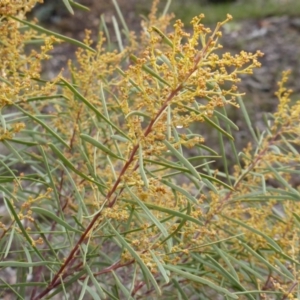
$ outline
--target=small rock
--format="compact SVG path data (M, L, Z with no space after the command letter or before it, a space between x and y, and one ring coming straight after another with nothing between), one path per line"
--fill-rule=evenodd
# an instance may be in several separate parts
M290 25L296 29L300 30L300 18L293 18L295 19L291 20L290 24L292 24Z

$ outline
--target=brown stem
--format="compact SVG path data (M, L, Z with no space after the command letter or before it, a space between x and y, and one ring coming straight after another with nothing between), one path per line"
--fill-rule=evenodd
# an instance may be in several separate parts
M290 299L289 296L290 292L291 294L292 292L298 284L300 282L297 281L295 282L294 282L287 292L286 295L281 299L283 300Z
M76 244L73 248L63 264L50 283L45 290L41 292L41 293L32 300L36 300L40 299L49 293L54 287L56 282L59 278L68 265L73 259L75 254L91 230L98 219L102 215L100 210L94 217ZM106 196L106 200L108 201L117 189L117 188L120 183L122 177L125 173L130 165L134 160L135 155L139 147L138 142L133 148L131 154L129 158L123 167L118 177L113 186ZM179 85L175 90L171 92L164 104L158 112L156 116L152 119L150 123L146 129L144 134L145 138L150 133L155 122L159 116L160 116L167 106L170 100L179 92L183 85ZM116 196L114 200L109 205L111 208L117 200Z
M59 270L55 275L49 285L38 295L31 300L36 300L40 299L49 293L53 288L57 286L57 282L69 264L71 264L77 251L79 247L84 241L87 237L90 232L98 219L102 215L100 210L94 217L88 226L75 245ZM212 39L210 39L206 45L196 56L194 60L194 66L190 72L186 76L182 83L180 84L173 90L171 92L162 106L159 110L156 115L150 122L144 132L144 137L147 137L151 132L155 123L157 120L167 107L172 99L176 96L183 87L187 79L194 73L198 66L198 65L205 55L209 49ZM115 204L117 200L117 195L111 203L109 201L111 197L116 191L121 181L122 176L123 176L133 161L136 154L139 148L139 142L133 148L131 153L127 161L123 167L118 177L113 186L106 196L106 201L108 201L108 206L111 207ZM136 165L135 168L136 169L138 165Z

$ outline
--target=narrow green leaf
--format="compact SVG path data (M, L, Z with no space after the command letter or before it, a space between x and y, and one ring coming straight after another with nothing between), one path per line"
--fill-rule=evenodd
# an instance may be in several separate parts
M38 118L34 116L28 112L24 110L19 106L17 105L13 105L16 107L31 119L33 120L39 124L54 137L57 139L64 145L68 148L70 148L69 147L68 143L55 132L42 121Z
M168 186L175 191L176 191L183 195L189 200L193 203L195 204L199 204L196 198L195 198L185 189L184 189L177 185L172 183L172 182L165 180L161 180L164 184Z
M293 215L296 219L299 223L300 221L300 216L295 213L293 213Z
M162 54L160 50L156 50L155 52L157 56L158 64L161 64L161 62L167 65L171 71L176 72L174 71L174 67L168 58L163 54ZM175 75L177 73L174 73L174 74Z
M69 3L74 7L80 10L85 11L89 11L91 10L87 7L77 2L76 2L69 0Z
M282 195L270 195L272 194L261 195L261 191L257 193L252 193L237 197L231 200L230 202L248 202L255 201L262 202L275 200L280 201L284 201L288 200L295 201L299 201L300 199L298 199L294 196L296 195L290 195L285 193ZM278 189L277 188L278 192L282 192L282 191ZM267 190L268 192L268 187Z
M64 3L68 11L73 15L74 15L74 12L69 2L69 0L62 0Z
M234 191L234 188L218 179L212 176L207 175L203 173L200 173L199 171L199 173L201 177L213 182L215 182L225 187L230 190Z
M79 207L81 207L77 209L79 210L78 212L82 209L84 213L86 216L89 215L86 205L86 204L83 197L82 197L74 180L68 169L65 167L63 163L59 161L66 174L68 177L71 184L73 188L74 193L77 197L75 198L77 198L79 202ZM77 225L80 225L82 228L83 231L84 229L81 223Z
M171 271L189 280L201 283L202 284L208 286L216 291L225 295L232 299L238 299L238 296L237 296L226 289L217 285L214 283L206 279L192 274L188 272L186 272L182 270L177 267L170 265L166 265L165 267Z
M235 223L243 227L256 234L261 236L270 244L275 248L278 250L276 251L282 251L282 250L278 245L273 239L262 232L252 227L247 225L245 222L235 219L229 217L221 214L222 217Z
M288 277L293 278L294 276L287 268L279 259L275 258L274 260L276 265L279 266L283 273L287 275Z
M131 116L134 115L140 116L148 119L149 118L151 117L149 116L145 113L144 113L141 111L132 111L125 116L126 119Z
M125 138L119 135L111 135L110 137L115 140L117 140L123 142L128 142L128 139Z
M31 263L32 263L32 258L27 247L26 246L22 244L21 246L26 256L28 262ZM34 268L30 266L27 275L32 276L33 269ZM22 282L27 281L26 280L26 279L23 281L22 279Z
M0 267L8 267L23 268L27 268L41 266L54 265L58 265L59 267L60 263L59 262L51 261L30 262L10 261L0 261Z
M78 233L82 233L83 232L75 228L61 219L55 214L53 213L48 210L38 207L32 207L31 210L36 213L42 215L46 216L47 217L61 225L65 230L67 230Z
M228 164L228 158L225 149L224 139L222 133L218 131L219 148L221 152L222 160L223 164L222 164L227 178L229 182L231 182L230 179ZM217 125L219 125L219 122L217 118L215 118Z
M250 119L246 108L244 104L243 100L241 96L237 96L237 100L238 102L244 117L247 125L253 138L256 143L258 143L258 139L252 126L251 120Z
M108 299L113 300L119 300L121 299L116 297L106 289L103 287L102 286L103 291L111 298Z
M21 300L25 300L13 287L2 278L2 277L1 275L0 280L5 283L5 289L7 289L16 295L18 297L15 299Z
M258 253L252 249L249 245L241 241L241 243L245 248L247 250L255 257L260 261L267 267L277 273L290 280L294 280L294 278L292 277L290 277L283 273L273 265L270 263L263 257Z
M100 18L101 20L100 27L100 31L102 32L104 31L107 41L108 49L111 49L112 46L111 43L110 35L108 29L106 25L105 16L102 14Z
M146 281L150 280L155 289L158 294L159 295L163 294L162 293L154 277L139 255L126 241L119 233L111 224L109 220L107 220L107 222L109 226L116 236L118 241L121 243L124 248L128 250L128 251L132 256L139 264L142 270L145 275L145 279Z
M214 155L219 156L219 154L214 150L202 144L199 144L195 146L205 150L206 151L207 151L213 154Z
M284 136L285 135L280 134L280 140L283 141L284 141L284 142L289 149L293 154L298 156L299 154L299 152L288 142Z
M25 238L29 244L34 250L37 255L42 259L40 260L44 260L44 259L42 255L38 249L33 243L31 238L28 234L24 227L15 210L13 205L12 204L9 199L4 198L5 200L5 202L13 216L20 229L22 233L22 234Z
M145 206L146 206L150 209L156 210L159 211L170 214L171 216L175 216L180 218L184 220L192 222L200 226L203 226L203 222L188 215L181 212L170 209L152 204L150 203L143 202ZM121 200L128 203L129 203L133 205L137 203L136 202L132 200L124 199Z
M93 288L89 286L86 287L86 288L89 293L91 296L93 300L102 300L100 296L98 295L94 289L95 288Z
M118 4L116 0L112 0L114 6L116 10L123 27L125 32L125 34L128 40L130 39L130 32L128 28L122 13Z
M24 287L28 287L33 286L33 287L37 286L42 287L46 287L47 285L47 283L45 282L17 282L19 283L11 284L11 287L17 287L15 288ZM8 285L0 284L0 285L0 290L8 287L6 286Z
M97 148L101 149L104 152L108 155L115 158L125 161L125 159L117 155L113 152L107 147L102 144L100 143L102 142L97 141L93 138L90 136L85 134L81 134L80 137L84 140L91 144Z
M100 97L105 116L107 119L107 121L108 119L111 123L110 118L108 111L106 102L107 102L105 98L105 95L102 82L100 84ZM113 135L113 130L111 126L109 126L110 135Z
M240 259L236 259L236 258L232 256L227 253L227 255L230 259L231 260L236 264L240 266L240 268L244 269L248 272L254 275L254 277L262 281L262 282L265 281L265 277L261 274L260 274L259 270L257 271L255 270L253 265L250 266L248 263Z
M231 274L221 265L213 258L209 255L206 255L206 259L207 257L218 269L222 275L223 278L225 279L225 278L229 281L233 283L233 285L240 289L242 291L247 291L247 289L242 286L238 279L239 278L236 278ZM255 300L255 298L251 295L247 295L247 298L252 299L250 300Z
M35 146L39 144L38 142L32 142L23 140L15 139L10 139L9 141L13 143L25 145L29 147Z
M190 162L179 152L173 147L174 146L167 141L165 139L163 142L173 155L191 172L192 176L193 175L200 181L201 181L201 177L200 175Z
M139 145L139 168L140 174L146 188L148 189L149 187L148 179L144 168L143 156L143 152L141 142Z
M39 45L44 44L45 40L41 38L40 39L32 37L30 40L28 40L24 41L24 44L27 45ZM27 28L27 26L22 26L21 28L20 26L20 30L22 27L24 28Z
M263 294L261 293L265 294L282 296L283 294L282 292L278 291L270 291L262 290L264 291L260 290L249 290L245 292L236 292L237 295L241 295L254 294ZM270 299L279 299L277 298L273 298L275 297L271 296ZM260 298L255 298L258 299Z
M177 151L181 154L179 155L183 156L183 152L181 143L180 142L181 139L178 133L177 128L178 127L172 126L171 126L173 134L174 142L177 143L178 143L178 149ZM171 108L170 110L170 115L171 113ZM169 109L169 106L166 108Z
M255 172L249 172L249 173L258 177L260 177L261 182L262 186L261 189L262 187L261 192L264 194L268 193L266 191L266 183L265 176L264 174L260 174Z
M276 169L271 166L268 162L265 162L268 167L273 173L278 181L287 188L290 192L295 194L296 196L300 198L300 194L299 191L293 188L290 183L285 180Z
M225 122L225 123L231 127L236 130L239 130L238 126L229 119L228 117L216 110L214 110L214 115L218 118Z
M188 300L190 299L183 290L180 283L175 279L172 279L172 281L175 287L178 291L181 296L182 296L183 300ZM178 299L180 299L179 297Z
M3 132L6 132L7 131L6 120L1 111L0 109L0 120L2 127Z
M176 229L167 237L159 243L163 245L167 240L175 237L178 232L179 234L181 230L186 223L186 222L187 221L182 219ZM189 215L191 211L190 210L190 205L188 202L188 209L187 214Z
M296 194L293 188L291 191L289 191L285 190L276 188L268 187L266 188L267 192L271 192L276 194L275 195L280 193L281 195L285 195L289 198L293 198L293 201L300 201L300 198L297 191L296 190Z
M68 43L73 44L81 48L88 50L92 52L96 52L94 49L83 43L79 41L57 33L46 29L40 26L24 20L18 18L13 16L9 16L13 19L30 27L39 32L44 33L50 36L53 36Z
M120 288L127 300L134 300L134 299L130 294L130 293L127 288L123 285L119 279L119 278L115 273L114 271L110 272L112 273L115 279L115 281L116 285Z
M171 162L167 161L167 162L162 161L158 161L149 159L144 159L144 161L154 165L164 166L163 167L171 169L178 170L182 172L191 172L188 169ZM160 159L162 159L161 157Z
M16 177L10 176L0 176L0 182L1 184L6 183L8 182L13 183L13 182L15 178ZM1 190L1 185L0 188Z
M60 261L60 258L58 257L58 253L60 253L59 248L63 249L68 247L69 246L57 247L54 244L52 247L51 239L49 242L49 240L44 232L40 227L37 220L34 220L34 224L37 231L43 240L45 244L44 250L45 249L47 249L47 255L50 255L50 252L48 251L51 251L54 259L58 262ZM48 250L46 247L47 244Z
M86 276L86 270L84 269L76 273L71 276L68 277L69 280L64 281L64 288L66 288L70 286L79 280L80 277ZM50 299L54 299L53 296L61 292L62 292L63 288L62 285L60 285L46 298Z
M57 190L56 182L55 181L52 175L52 171L51 170L48 162L48 158L42 146L39 146L40 153L42 154L43 160L50 183L57 205L58 211L57 213L61 216L63 217L64 215L61 205L61 202L59 194Z
M229 139L234 140L234 138L228 133L214 122L209 118L204 115L202 117L205 119L206 123L207 123L213 127L219 132L224 135L228 137Z
M162 16L165 16L167 13L171 4L172 0L167 0L167 2L163 11Z
M15 228L14 226L11 230L10 235L9 233L9 238L7 242L5 252L3 257L6 258L7 256L10 252L12 243L14 239L15 232Z
M87 276L84 281L83 284L81 281L77 282L82 286L80 294L78 298L78 300L80 300L84 299L85 293L86 295L87 285L90 278L88 277L90 276Z
M179 224L175 230L170 233L170 235L165 238L165 239L160 242L161 245L164 245L169 239L176 238L177 233L180 234L181 228L185 225L186 221L185 220L181 220Z
M132 191L128 186L126 186L126 190L127 190L134 200L142 209L149 218L157 227L162 233L164 237L167 237L169 234L165 227L161 224L159 220L155 217L144 203L144 202L139 199Z
M232 126L234 130L238 130L238 128L227 116L227 112L224 106L221 109L222 113L220 113L215 110L216 114L214 114L214 118L216 119L218 124L219 124L219 120L222 120L225 124L226 128L226 132L228 132L228 134L232 135L232 130L231 132ZM241 170L242 170L242 167L238 155L235 142L234 141L234 140L229 139L229 143L232 151L233 157L232 161L233 165L234 163L238 165ZM227 179L229 184L232 185L232 181L234 181L233 178L231 182L231 175L225 169L226 177ZM225 97L224 100L222 101L225 101Z
M123 43L121 35L119 28L118 23L115 17L113 15L112 17L112 21L114 29L116 36L117 42L118 40L118 44L120 51L121 53L124 49Z
M156 264L166 283L169 283L170 279L169 278L168 272L169 274L169 272L165 270L164 265L155 254L151 249L149 250Z
M271 245L270 245L272 249L282 257L285 259L286 259L294 263L295 265L300 266L300 261L298 261L289 256L285 253L281 251L279 251Z
M236 273L235 269L232 265L228 257L227 256L227 251L223 251L220 247L214 244L213 246L212 244L213 249L220 255L227 265L229 267L230 273L235 279L236 280L239 282L239 278L237 273Z
M174 48L174 44L173 43L161 30L154 26L152 26L151 29L159 35L162 39L162 41L173 49ZM181 56L183 57L182 53Z
M44 96L30 97L26 99L26 102L39 101L49 100L53 99L57 99L62 98L68 100L68 98L62 94L56 94L54 95ZM23 102L21 101L19 101L14 103L19 104Z
M97 116L98 117L103 120L110 126L111 126L120 134L128 140L130 140L123 131L119 128L112 122L111 122L92 104L78 91L68 82L63 78L61 78L61 80L69 89L71 91L83 102L91 109L92 109Z
M67 159L64 156L57 147L52 144L49 145L52 150L64 164L74 172L83 178L91 182L95 183L98 187L102 188L106 188L105 185L102 184L96 181L89 176L88 176L81 172Z
M100 299L106 299L107 297L105 293L99 283L97 279L95 278L93 273L87 263L85 266L85 270L86 269L89 276L90 277L93 284L93 285L98 293L100 297Z
M13 179L17 182L20 189L22 190L22 186L19 179L18 178L15 174L13 170L11 170L7 164L6 165L2 159L0 159L0 165L1 163L4 167L9 173L10 174L12 175ZM4 180L4 182L8 182L10 181L9 178L11 177L6 177Z
M3 82L12 87L13 86L12 83L5 79L6 78L0 77L0 81ZM1 45L2 40L0 43Z
M158 74L150 68L148 66L144 65L143 64L142 68L145 72L149 74L153 77L157 79L157 80L170 87L171 85L166 81ZM131 56L130 54L130 57L133 62L137 62L138 58L136 57L132 54Z
M172 112L171 105L168 105L167 108L166 113L167 111L167 121L166 125L167 129L166 136L167 140L170 140L172 136Z
M144 91L130 78L128 78L129 82L140 92ZM126 73L121 69L118 67L116 69L120 75L121 75L125 78L126 77Z

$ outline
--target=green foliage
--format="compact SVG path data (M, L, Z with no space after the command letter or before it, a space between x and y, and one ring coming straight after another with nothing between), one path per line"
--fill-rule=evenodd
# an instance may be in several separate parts
M24 0L15 5L5 0L0 8L0 99L1 141L0 188L2 198L0 242L1 294L11 293L18 299L52 297L58 294L60 298L90 299L189 299L196 295L197 299L215 299L220 296L226 299L296 299L299 295L299 232L300 228L299 183L299 125L300 102L290 105L290 92L283 87L289 73L284 73L278 92L279 105L276 113L266 117L265 132L255 131L236 86L240 74L251 74L253 69L260 66L258 60L262 53L218 54L221 27L231 19L230 15L212 31L201 24L203 14L192 19L193 33L187 33L178 19L169 30L170 18L165 9L161 16L156 16L156 1L139 37L129 31L119 9L117 13L121 21L126 43L115 18L114 24L119 50L108 51L102 32L97 45L92 41L88 30L84 42L75 41L47 30L24 19L36 1ZM51 80L41 78L42 60L51 59L50 52L57 42L77 44L76 60L68 63L68 76L60 74ZM239 154L234 141L235 125L225 113L228 106L240 107L253 141ZM196 127L200 128L205 123L218 133L220 149L210 149L202 136L191 130ZM26 51L25 45L43 40L39 50ZM16 268L15 280L2 276L10 267ZM217 160L223 160L224 172L215 170L212 163ZM236 160L229 162L224 147L230 147ZM64 1L70 10L72 1Z

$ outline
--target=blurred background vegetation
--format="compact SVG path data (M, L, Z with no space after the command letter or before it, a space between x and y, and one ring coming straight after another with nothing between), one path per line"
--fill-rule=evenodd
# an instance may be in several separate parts
M214 23L223 18L226 13L233 14L236 21L254 18L262 18L266 17L287 15L292 16L300 16L300 1L296 0L211 0L173 0L170 9L178 17L188 24L192 17L200 11L205 14L207 23ZM35 11L36 17L45 22L58 22L62 20L68 13L64 5L62 0L44 0L44 4L38 5ZM152 1L142 0L118 0L119 5L124 9L127 14L131 15L148 14ZM112 8L112 1L94 0L81 0L77 2L92 8L94 12L105 12ZM161 3L162 6L168 1L162 0ZM90 21L86 19L86 22Z
M172 10L175 11L177 16L188 22L195 13L200 10L205 14L207 23L213 23L217 22L224 17L224 13L229 13L234 16L234 21L257 18L261 18L273 16L280 16L285 15L296 16L300 16L300 1L296 0L185 0L187 1L173 0Z

